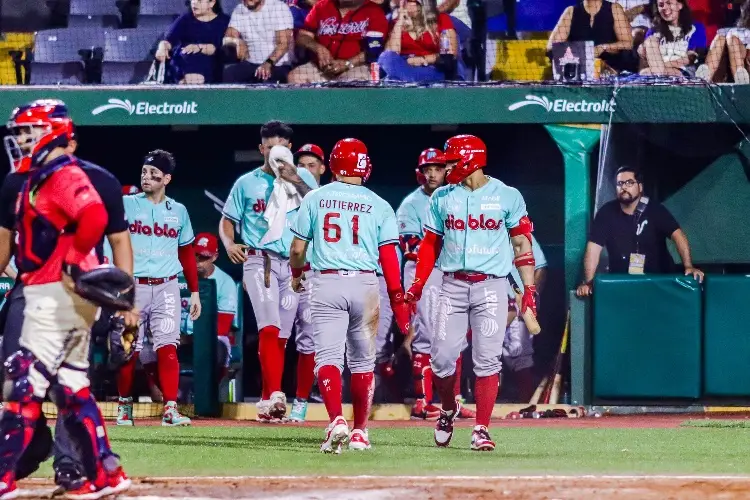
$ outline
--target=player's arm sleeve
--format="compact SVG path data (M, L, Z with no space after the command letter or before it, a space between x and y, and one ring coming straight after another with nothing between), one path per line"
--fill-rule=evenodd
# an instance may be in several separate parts
M221 288L218 290L217 305L218 309L217 314L217 333L220 335L227 335L231 332L232 325L236 312L237 304L236 287L231 279L222 280Z
M183 273L190 292L198 292L198 284L197 263L195 257L195 252L192 244L178 246L178 259L183 269Z
M240 222L245 211L245 202L246 198L244 193L244 189L242 185L242 178L240 178L234 184L229 194L223 209L222 213L226 218L236 222Z
M312 216L311 212L312 204L310 196L306 196L303 200L298 210L297 217L291 229L292 232L296 237L309 243L312 239L313 234L312 227Z
M388 206L383 210L384 216L379 228L378 239L378 246L393 244L396 245L399 241L399 237L395 214L390 206Z
M422 228L442 237L444 234L444 221L441 214L439 197L437 197L434 192L430 199L430 203L425 217L425 221Z
M528 215L525 202L520 192L514 188L510 188L508 204L505 215L505 222L506 228L510 229L519 225L519 223L523 217Z

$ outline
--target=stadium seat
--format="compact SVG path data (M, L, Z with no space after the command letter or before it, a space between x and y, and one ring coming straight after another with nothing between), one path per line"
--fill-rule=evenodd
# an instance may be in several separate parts
M115 29L120 26L120 22L119 17L113 16L103 16L81 15L70 15L68 18L68 28L106 28Z
M156 31L162 34L170 27L176 18L176 16L170 15L142 15L138 17L137 26L140 28Z
M30 72L30 85L56 85L60 84L67 85L79 85L85 83L85 70L83 62L53 63L40 63L32 62Z
M176 16L182 14L187 11L187 4L186 0L140 0L140 9L139 11L141 16L170 16L168 15Z
M81 61L84 56L80 51L89 50L104 46L104 30L92 28L70 28L66 29L47 30L36 32L34 39L34 62L41 63L61 63Z
M34 34L30 33L5 33L3 38L0 42L0 85L13 85L18 83L15 65L13 61L14 54L21 56L33 47ZM22 72L21 76L22 82L24 77Z
M527 40L509 41L493 40L487 39L487 69L491 68L490 73L491 80L508 81L515 81L520 80L533 81L552 80L552 65L546 55L546 40Z
M137 84L142 83L148 75L152 63L147 61L135 62L110 62L104 61L102 64L102 70L101 83L107 85L114 85Z
M153 57L155 49L160 37L160 33L156 30L142 29L123 29L121 30L113 30L105 32L104 37L104 47L103 60L113 62L133 62L150 61Z
M70 15L108 16L112 16L119 17L120 11L115 0L70 0Z

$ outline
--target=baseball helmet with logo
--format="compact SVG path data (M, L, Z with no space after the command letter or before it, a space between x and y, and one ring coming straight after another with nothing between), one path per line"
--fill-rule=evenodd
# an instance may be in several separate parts
M331 170L334 174L349 177L359 177L366 181L371 173L371 165L366 146L362 141L352 138L348 138L338 141L331 152L329 164Z
M424 185L427 180L422 171L423 166L436 165L444 167L446 163L443 152L435 148L429 148L421 152L418 161L418 167L415 169L417 181L420 185Z
M305 144L297 150L294 156L295 161L298 161L301 156L308 155L318 158L321 162L325 161L324 153L321 147L315 144Z
M458 162L450 171L446 177L446 181L451 184L456 184L460 182L473 172L486 167L487 149L485 143L477 137L472 135L460 135L449 138L445 145L445 158L446 162L456 161Z
M11 135L4 137L4 145L13 171L23 172L41 165L50 152L58 147L66 147L75 134L73 122L69 115L67 107L64 102L54 99L41 99L14 109L6 125Z

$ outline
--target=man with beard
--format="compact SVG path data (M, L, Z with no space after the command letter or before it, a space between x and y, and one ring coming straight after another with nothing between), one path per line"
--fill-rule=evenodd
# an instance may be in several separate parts
M703 278L703 272L693 266L688 239L670 212L660 203L650 201L648 197L643 196L643 185L641 173L633 167L623 166L617 170L615 179L617 195L617 200L613 200L602 206L594 218L589 239L584 257L584 281L577 287L577 295L581 297L591 295L593 279L595 275L602 249L606 246L609 259L609 273L636 274L669 273L675 271L675 265L669 253L666 243L667 238L673 239L682 261L685 275L691 275L700 282Z

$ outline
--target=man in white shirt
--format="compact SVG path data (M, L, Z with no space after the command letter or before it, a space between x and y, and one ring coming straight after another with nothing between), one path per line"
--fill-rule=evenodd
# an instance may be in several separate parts
M224 67L224 83L260 83L265 82L284 83L291 68L290 53L293 41L293 19L289 7L280 0L244 0L233 11L223 42L224 47L234 46L239 62Z

